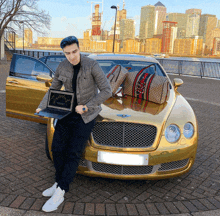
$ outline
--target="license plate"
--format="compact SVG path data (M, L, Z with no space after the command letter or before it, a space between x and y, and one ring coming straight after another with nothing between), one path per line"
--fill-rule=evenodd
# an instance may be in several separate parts
M98 154L97 161L101 163L105 163L117 165L132 165L136 166L141 165L148 165L149 161L149 155L147 154L133 154L121 153L117 153L105 152L99 151Z

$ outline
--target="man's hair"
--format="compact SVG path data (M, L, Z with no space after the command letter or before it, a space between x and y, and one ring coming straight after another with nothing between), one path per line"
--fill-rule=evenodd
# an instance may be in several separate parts
M69 45L71 45L75 43L76 43L79 49L79 44L78 39L74 36L69 36L65 38L61 41L60 46L62 49Z

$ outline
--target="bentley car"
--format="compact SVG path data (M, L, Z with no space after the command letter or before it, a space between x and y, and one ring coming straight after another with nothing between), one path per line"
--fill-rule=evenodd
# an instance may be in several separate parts
M198 129L197 120L194 112L190 105L178 91L178 87L184 83L181 79L175 78L172 83L165 71L158 61L151 57L135 55L109 54L91 54L89 57L97 60L100 66L106 74L116 65L120 65L127 69L128 73L138 71L147 66L147 72L152 74L156 71L157 75L167 77L169 86L169 98L162 104L158 104L123 94L123 82L117 93L102 104L102 110L96 119L96 124L89 139L78 169L78 173L83 175L122 179L161 179L175 177L184 174L190 170L195 160L198 141ZM64 57L56 56L48 56L46 63L34 58L18 54L14 54L12 60L9 75L6 82L6 116L47 124L47 134L45 144L46 154L49 159L54 160L51 149L53 136L57 120L50 118L40 118L34 114L37 107L51 84L55 70L60 61L64 60Z

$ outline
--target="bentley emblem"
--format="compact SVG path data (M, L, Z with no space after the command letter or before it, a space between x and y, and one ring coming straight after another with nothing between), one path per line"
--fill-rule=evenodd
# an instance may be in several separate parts
M132 115L122 114L117 114L117 116L124 118L129 117Z

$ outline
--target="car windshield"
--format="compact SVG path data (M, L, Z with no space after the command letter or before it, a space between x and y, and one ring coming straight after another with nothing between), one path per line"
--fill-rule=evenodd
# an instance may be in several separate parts
M160 76L165 76L164 72L162 70L158 64L156 63L141 61L122 60L121 60L97 60L100 66L106 75L114 66L119 65L121 65L126 68L129 72L134 72L139 71L145 67L151 65L153 65L152 66L148 68L148 73L154 74L155 72L155 66L156 68L157 74Z

